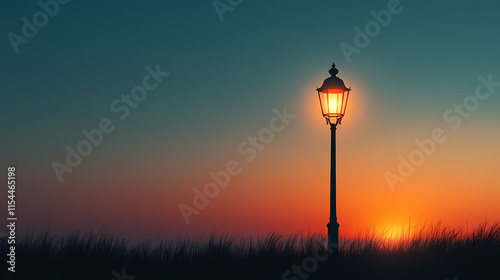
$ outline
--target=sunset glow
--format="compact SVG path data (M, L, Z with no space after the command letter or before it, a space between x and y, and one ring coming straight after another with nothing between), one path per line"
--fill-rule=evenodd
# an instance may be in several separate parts
M500 1L434 1L431 5L422 1L254 1L232 0L194 1L80 1L43 0L37 1L6 1L0 12L3 45L0 49L2 81L0 165L3 169L3 195L0 200L4 223L0 230L0 249L9 266L0 273L0 279L219 279L499 279L500 247L500 39L498 35Z
M4 139L2 163L19 165L22 203L18 210L23 219L18 231L49 228L57 232L69 232L76 228L108 228L132 237L190 234L197 236L214 232L248 235L270 232L326 232L329 211L330 161L330 130L321 112L331 116L345 115L337 130L337 205L341 236L352 237L375 226L379 236L395 236L410 219L413 226L439 222L451 226L478 225L482 220L500 220L498 167L500 163L499 89L494 86L500 75L497 68L498 45L493 37L497 14L469 7L438 29L430 23L441 22L443 18L421 5L408 6L382 36L370 38L370 45L351 55L348 60L339 46L343 41L353 45L354 28L364 22L376 5L370 1L361 13L358 6L349 2L324 4L325 8L311 8L307 2L289 3L290 13L280 15L282 8L272 4L268 7L241 7L222 22L204 6L194 10L189 5L178 7L168 2L151 3L146 21L132 27L126 15L111 21L107 12L95 12L102 24L113 22L117 38L103 42L111 33L70 20L79 11L76 7L57 25L55 19L28 44L21 44L19 56L12 51L4 56L5 84L4 128L10 135ZM346 112L344 91L317 93L333 62L337 63L339 75L350 90ZM79 160L71 150L86 149L85 142L98 142L101 119L110 119L115 130L102 134L102 141ZM7 15L5 34L21 30L21 19L27 12L23 6L15 4L16 8ZM193 200L212 183L223 185L204 207L196 208ZM236 161L243 171L229 177L227 185L217 182L213 175L225 172L230 161ZM430 31L429 38L420 38L403 27L413 27L423 13L430 17L420 28ZM471 10L484 22L478 24L481 34L474 34L463 20ZM483 32L490 42L480 45L482 51L464 55L476 47L474 39L463 43L464 36L480 37ZM195 209L188 225L179 209L181 203ZM124 7L106 9L127 15L140 4L126 3ZM66 166L62 182L54 173L53 162ZM449 30L452 42L427 44L442 36L444 30ZM291 25L269 27L278 15ZM158 83L151 71L171 74ZM144 80L158 87L142 94ZM22 69L30 69L30 82L26 84ZM439 143L433 140L435 129L442 130ZM341 18L331 16L331 11L346 10ZM327 38L329 44L314 44L316 38ZM255 12L263 8L262 22L256 20ZM298 10L305 14L302 22L293 16ZM489 99L473 99L477 90ZM317 23L318 13L323 14L324 23ZM388 184L387 174L398 177ZM184 32L172 26L188 26ZM206 48L199 47L201 41L208 42ZM450 14L445 8L438 5L442 13ZM417 43L420 54L412 51ZM121 23L134 30L120 28Z

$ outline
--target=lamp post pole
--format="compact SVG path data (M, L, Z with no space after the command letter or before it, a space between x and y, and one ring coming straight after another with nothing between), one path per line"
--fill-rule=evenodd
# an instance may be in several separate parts
M331 77L325 79L322 86L316 89L318 93L322 114L330 126L331 132L331 150L330 193L330 212L329 223L327 224L328 234L328 251L332 254L337 255L339 251L339 224L337 220L336 201L336 130L345 114L349 93L351 89L346 87L342 79L337 77L338 71L333 63L332 67L329 71Z
M330 123L331 135L331 160L330 197L330 214L329 223L327 224L328 232L328 249L333 250L333 254L338 254L339 242L339 225L337 221L336 200L336 129L337 123Z

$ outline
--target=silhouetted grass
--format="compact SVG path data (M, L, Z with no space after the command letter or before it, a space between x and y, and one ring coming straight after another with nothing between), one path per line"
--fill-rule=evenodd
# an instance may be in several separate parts
M135 276L134 280L149 279L281 279L286 270L291 270L284 279L453 279L500 279L500 223L491 224L483 223L467 233L463 228L449 228L442 225L426 226L395 239L383 239L369 232L352 239L341 240L340 254L323 260L326 253L326 236L319 234L298 234L283 236L275 232L255 238L224 235L217 237L213 235L207 238L180 237L172 239L163 239L132 244L115 234L100 231L76 232L66 236L58 237L48 232L38 233L30 232L18 238L17 246L16 273L1 272L2 279L113 279L113 268L120 274L124 266L127 274ZM1 241L1 252L8 252L8 243ZM300 267L300 273L294 272L293 266ZM316 261L318 268L313 265Z

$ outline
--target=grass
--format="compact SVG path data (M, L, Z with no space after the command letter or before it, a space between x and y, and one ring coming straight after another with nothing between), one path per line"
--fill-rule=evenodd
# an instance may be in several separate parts
M113 268L120 276L124 267L127 275L135 276L134 280L153 279L330 279L500 279L500 223L484 223L467 232L462 228L448 228L441 224L425 226L397 239L383 239L369 232L352 239L341 240L340 255L323 259L328 253L326 249L326 236L319 234L295 234L287 236L272 233L256 238L248 238L226 235L205 238L179 237L171 240L163 239L132 244L115 234L99 231L78 232L65 236L55 236L48 232L38 233L30 232L19 237L17 246L16 273L2 271L1 279L91 279L122 280L112 273ZM1 241L1 252L8 252L8 243ZM126 280L132 278L121 277Z

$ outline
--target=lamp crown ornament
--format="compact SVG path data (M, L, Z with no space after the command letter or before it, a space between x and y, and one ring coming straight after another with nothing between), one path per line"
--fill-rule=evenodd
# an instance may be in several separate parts
M336 65L333 63L332 62L332 67L329 71L329 72L331 76L336 76L339 72L337 68L336 70Z
M329 71L330 77L324 80L323 84L320 88L316 89L321 92L325 92L329 89L336 89L349 90L345 85L342 79L341 79L336 75L340 72L339 71L336 67L336 66L333 62L332 67Z

